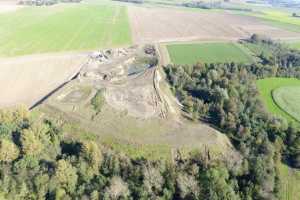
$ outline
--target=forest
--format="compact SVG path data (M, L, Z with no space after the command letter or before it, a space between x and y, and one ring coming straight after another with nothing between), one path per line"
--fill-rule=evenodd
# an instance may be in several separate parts
M57 199L65 200L72 199L89 199L93 200L100 199L110 200L127 199L220 199L226 200L241 199L247 199L248 191L240 192L239 184L237 178L243 174L242 168L237 171L227 168L226 163L217 160L210 160L208 155L197 153L188 158L177 157L173 162L163 161L148 161L144 158L136 159L131 159L125 155L116 153L109 149L101 146L92 141L81 141L63 138L63 133L57 124L46 119L42 121L35 120L25 108L20 108L13 110L0 110L0 199Z

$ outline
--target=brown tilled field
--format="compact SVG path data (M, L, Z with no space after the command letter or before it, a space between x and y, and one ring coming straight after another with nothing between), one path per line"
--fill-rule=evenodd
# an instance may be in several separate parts
M86 61L86 56L82 55L72 54L56 55L36 55L13 58L0 58L0 84L1 97L0 100L0 107L14 106L15 105L23 104L30 107L53 90L69 79L77 73L82 65Z
M252 33L264 34L274 38L291 39L300 37L298 33L288 31L273 27L264 23L253 17L236 15L222 12L206 12L185 11L173 9L159 8L147 8L130 6L128 9L129 11L129 15L133 36L133 41L137 43L160 42L175 41L202 40L234 40L249 37Z

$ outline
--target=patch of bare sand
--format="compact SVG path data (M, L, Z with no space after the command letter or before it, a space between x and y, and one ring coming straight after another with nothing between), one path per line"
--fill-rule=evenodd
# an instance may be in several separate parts
M276 28L264 23L255 17L234 15L227 12L196 12L162 8L148 8L129 6L129 15L133 36L133 41L136 43L163 42L178 41L205 40L235 40L248 37L254 33L267 35L273 38L280 39L300 38L300 34L277 28Z
M86 55L82 54L43 54L39 55L34 55L11 58L0 58L0 88L1 94L0 103L0 107L5 107L14 106L19 104L23 104L30 107L59 86L74 76L80 69L86 59Z

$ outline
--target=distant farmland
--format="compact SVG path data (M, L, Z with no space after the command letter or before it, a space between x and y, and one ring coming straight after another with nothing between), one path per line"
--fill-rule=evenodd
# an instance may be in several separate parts
M232 61L240 63L250 63L252 60L251 55L247 54L246 49L242 49L243 47L233 43L194 43L192 44L172 44L167 46L167 47L171 61L175 64L194 64L198 62L208 63L223 62L232 62Z
M299 39L299 33L297 33L273 26L258 17L232 14L228 12L223 12L211 10L195 9L194 11L188 10L173 9L135 6L128 6L128 13L132 30L133 43L169 42L178 41L187 41L204 40L208 41L221 40L235 40L243 38L247 38L254 33L266 35L272 38L289 39Z
M264 11L253 13L246 13L246 14L258 17L264 20L270 24L274 26L279 27L284 29L293 31L298 32L300 32L300 22L299 18L293 17L292 16L292 12L288 12L273 10L262 10Z
M127 8L123 6L83 4L75 4L69 5L63 4L49 7L29 7L21 9L15 12L0 14L0 56L12 56L39 53L65 51L87 50L129 44L131 43L131 36L127 14Z

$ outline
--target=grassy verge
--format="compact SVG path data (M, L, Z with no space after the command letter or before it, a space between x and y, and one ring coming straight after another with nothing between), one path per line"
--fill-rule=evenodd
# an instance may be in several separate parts
M165 144L133 144L129 143L127 144L121 141L119 143L116 139L106 138L103 142L103 144L115 150L115 151L124 153L130 157L135 159L140 158L146 158L150 160L171 160L171 148L169 145Z

